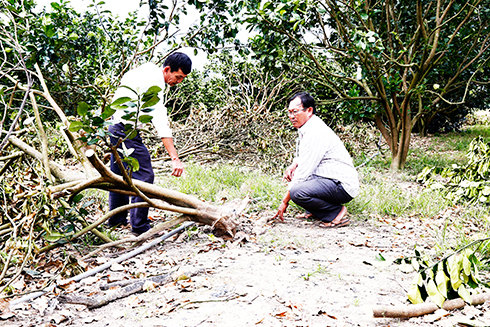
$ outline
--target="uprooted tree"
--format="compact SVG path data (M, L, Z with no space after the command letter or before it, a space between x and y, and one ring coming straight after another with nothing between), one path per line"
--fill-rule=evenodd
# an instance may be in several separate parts
M0 292L9 291L10 284L27 269L35 256L59 246L86 237L90 231L96 236L96 243L113 241L98 227L116 212L140 206L146 206L176 212L182 214L131 241L142 241L155 232L191 220L212 226L224 234L233 236L237 225L233 213L202 201L193 196L131 179L131 170L124 170L123 176L114 175L104 164L99 155L109 151L119 158L120 165L126 158L120 157L115 147L104 147L104 140L109 136L101 133L107 125L111 87L117 80L118 74L109 75L105 74L112 66L105 61L112 61L117 72L124 72L135 59L146 53L152 53L155 46L164 41L143 34L139 40L132 35L119 39L127 45L121 49L130 59L116 62L122 53L99 52L101 44L117 48L112 35L107 31L118 22L108 22L99 16L82 17L63 5L55 4L54 13L59 16L64 15L90 29L90 20L101 24L91 33L100 33L101 38L91 38L89 30L85 35L65 34L71 26L53 25L54 14L42 13L39 17L31 11L34 2L2 1L3 24L0 28L0 46L3 56L0 66L0 100L4 108L1 121L0 162L1 205L0 234L2 246L0 250ZM88 223L85 217L89 203L80 201L81 193L88 189L98 189L140 196L146 202L130 204L107 213L93 223ZM74 98L79 96L92 98L98 94L101 100L92 104L102 108L100 115L90 113L91 122L97 122L99 129L91 130L83 136L69 129L71 123L65 113L74 111L65 109L61 105L71 105ZM62 159L71 163L73 169L50 160L48 144L54 140L48 140L46 129L48 125L44 120L57 121L60 128L57 132L59 139L55 144L68 150L71 156L67 155ZM31 42L37 32L49 40L44 44L46 53L40 54L40 47L33 47ZM98 78L100 83L90 83L89 76L97 69L92 66L100 61ZM78 105L78 113L87 113L84 109L87 104ZM73 49L78 46L86 52L79 54ZM80 42L67 47L62 41L71 42ZM134 17L125 22L131 27ZM49 72L46 78L43 74L43 70ZM162 31L155 31L160 36Z
M118 22L106 13L80 15L63 4L54 4L52 13L33 14L30 10L32 2L2 1L5 24L0 25L0 46L3 56L0 66L0 101L3 105L0 147L0 292L15 293L13 284L19 277L37 273L36 268L55 266L64 278L81 273L77 260L70 255L61 254L61 263L53 248L72 244L79 253L97 245L97 250L112 246L121 246L122 242L140 243L155 233L187 220L191 220L210 225L224 234L232 236L237 226L233 216L244 207L245 201L230 210L228 206L213 206L193 196L130 179L131 173L138 163L123 155L110 144L107 130L111 114L116 110L124 110L124 103L110 97L121 74L133 64L144 61L161 61L153 54L154 47L164 41L151 34L138 34L132 28L140 23L132 16L124 22ZM200 155L196 160L210 161L235 159L254 167L270 170L290 161L290 148L294 142L292 130L285 125L288 117L272 109L282 104L294 78L287 74L276 77L261 73L260 69L249 63L229 61L219 57L219 73L234 72L225 78L219 79L193 73L177 88L168 93L166 102L178 140L186 140L178 146L181 157ZM125 206L116 210L128 210L137 206L145 206L178 213L173 220L166 221L138 237L113 241L101 226L115 211L106 213L100 202L101 193L93 189L118 192L143 198L145 202ZM119 163L126 163L123 176L114 175L100 159L112 152ZM159 26L158 18L147 25L147 32L157 28L172 35L168 25ZM150 89L140 98L143 102L154 97ZM187 83L197 83L196 88L182 87ZM131 128L126 136L131 137Z

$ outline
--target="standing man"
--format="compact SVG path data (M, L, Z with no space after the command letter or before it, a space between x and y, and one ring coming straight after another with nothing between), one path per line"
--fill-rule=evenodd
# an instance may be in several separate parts
M292 125L298 129L298 143L295 157L292 164L286 170L283 180L290 182L287 192L282 201L274 218L278 218L282 221L290 200L302 207L308 212L300 218L315 218L320 220L319 227L330 228L346 226L350 223L349 219L344 217L347 212L346 207L342 205L352 200L359 192L359 186L358 175L351 158L343 143L333 131L316 115L315 101L307 92L300 92L289 99L288 114Z
M127 72L121 80L121 86L126 86L140 93L144 93L152 86L158 86L162 89L158 94L159 102L153 106L154 110L147 114L153 116L152 124L161 140L172 161L172 175L179 177L184 173L184 167L174 146L171 130L169 126L166 109L164 105L164 90L166 85L173 86L179 84L191 72L192 62L185 53L175 52L166 59L162 68L151 63L147 63ZM153 183L154 175L150 155L138 132L135 137L124 142L126 148L134 150L130 156L138 160L140 166L138 171L133 172L132 177L145 182ZM139 235L147 231L151 228L148 216L149 208L135 208L130 210L130 223L132 227L132 232ZM114 124L108 129L112 133L111 142L114 146L120 138L124 139L126 137L124 125L130 123L122 118L126 113L122 110L117 110L113 117ZM113 210L129 203L129 196L111 192L109 192L109 209ZM111 217L108 222L109 227L127 223L127 210ZM127 88L121 87L115 92L114 99L125 97L134 98L135 94ZM121 175L119 168L111 154L111 170L116 174ZM138 197L132 197L131 202L135 203L144 201Z

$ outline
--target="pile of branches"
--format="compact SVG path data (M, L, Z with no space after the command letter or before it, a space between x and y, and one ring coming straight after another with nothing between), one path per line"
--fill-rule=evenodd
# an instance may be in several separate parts
M228 107L218 110L208 111L202 108L195 108L183 123L178 125L175 135L182 157L193 156L194 160L203 162L224 161L228 163L244 165L257 168L263 171L276 173L291 162L294 152L296 133L290 126L289 122L282 111L271 111L263 106L255 106L251 108L236 108L231 102Z
M34 111L35 121L31 133L27 129L21 130L13 124L9 131L2 131L2 153L9 154L0 158L0 181L2 192L0 203L1 216L0 235L0 291L14 292L13 285L26 276L41 274L35 269L40 261L44 260L46 254L57 247L77 243L87 237L95 237L93 244L108 243L99 249L126 243L139 244L159 232L189 220L212 226L223 235L234 236L237 225L234 212L203 202L195 197L154 185L131 179L130 172L125 170L117 150L117 145L109 146L109 151L116 157L124 176L118 176L111 172L98 156L95 145L88 146L79 134L69 129L70 123L50 94L38 65L35 72L25 70L32 79L38 79L42 89L38 90L15 83L11 91L26 94L20 108L28 106ZM113 242L100 226L115 213L142 206L175 212L181 215L158 225L140 236ZM48 142L44 124L40 117L36 98L48 101L49 108L57 114L61 122L60 133L77 164L74 168L53 161L48 154ZM116 192L130 196L138 195L144 202L130 204L102 214L97 220L86 221L90 201L80 201L86 189L96 189ZM67 266L77 267L77 260L71 257L62 255L64 263L57 266L56 271L68 275L75 273L81 269L73 269L68 273ZM7 71L6 75L15 80ZM105 120L99 119L101 125ZM37 145L42 151L36 150Z
M275 77L262 73L255 67L246 67L242 69L240 74L231 74L227 78L220 80L222 84L218 86L204 84L200 87L214 87L213 92L219 100L213 102L213 107L205 101L206 95L199 97L188 96L189 90L183 87L175 92L168 95L167 103L171 118L175 121L172 125L174 133L174 139L181 159L191 157L192 161L205 163L214 162L225 162L229 164L243 165L258 169L265 173L282 174L283 168L289 165L293 157L297 133L291 125L287 115L287 96L298 91L293 85L294 78L285 74ZM182 119L175 119L182 113L175 106L176 102L189 109ZM159 140L155 139L154 144L158 145ZM161 159L167 159L163 153Z

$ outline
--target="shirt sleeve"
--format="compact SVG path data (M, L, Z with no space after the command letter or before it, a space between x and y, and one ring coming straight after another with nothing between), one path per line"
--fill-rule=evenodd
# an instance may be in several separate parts
M172 138L172 131L170 128L167 114L167 110L164 104L164 94L163 89L159 94L160 101L156 104L154 108L155 110L151 112L152 116L153 116L152 123L157 133L160 138Z

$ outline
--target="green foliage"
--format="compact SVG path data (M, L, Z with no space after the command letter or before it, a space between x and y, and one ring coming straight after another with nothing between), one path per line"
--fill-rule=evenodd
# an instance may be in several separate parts
M117 110L124 110L123 119L129 122L125 127L125 133L129 139L134 138L137 134L137 128L139 123L145 124L150 122L153 117L149 115L155 108L151 108L160 101L158 94L162 89L157 86L151 86L141 94L126 86L120 86L130 90L134 95L134 97L121 97L113 100L111 105L105 107L101 114L96 110L90 110L89 105L84 102L78 104L77 111L80 120L71 121L69 130L73 132L84 131L83 135L80 140L90 146L99 143L101 140L106 146L110 146L108 126L112 125L112 121L108 120ZM139 171L139 162L130 156L135 149L128 149L123 142L121 148L116 150L123 156L122 161L126 163L134 171Z
M309 82L306 87L325 103L347 102L333 107L333 111L342 109L346 116L355 119L375 119L387 142L392 142L392 169L403 168L409 143L407 137L415 125L424 136L430 123L444 114L448 116L458 116L457 123L462 119L461 109L484 108L488 93L489 51L479 51L488 47L490 40L484 37L489 34L490 20L489 0L445 3L440 7L426 1L401 1L351 2L340 0L309 1L301 0L292 1L276 0L262 1L250 0L246 1L229 1L230 8L226 15L213 15L208 22L210 26L224 26L227 22L244 24L252 33L248 43L253 52L253 58L257 59L267 72L277 75L283 71L293 71ZM219 1L220 9L228 1ZM223 39L223 44L236 41ZM403 148L398 152L398 143Z
M435 189L444 190L447 194L447 198L457 202L463 201L472 204L477 203L490 204L490 143L486 142L479 136L471 142L467 153L468 163L462 166L454 164L450 167L441 168L439 167L426 167L418 176L418 181L423 183L431 189Z
M441 308L445 301L459 297L471 304L471 293L469 288L474 289L481 285L488 287L488 285L480 281L478 276L481 265L478 255L478 250L482 244L488 240L488 238L474 242L468 246L462 248L443 259L434 261L426 255L421 255L419 251L415 249L415 256L397 259L395 263L400 264L411 265L416 272L412 284L408 293L408 299L414 304L423 303L428 297ZM478 244L475 250L471 248Z

